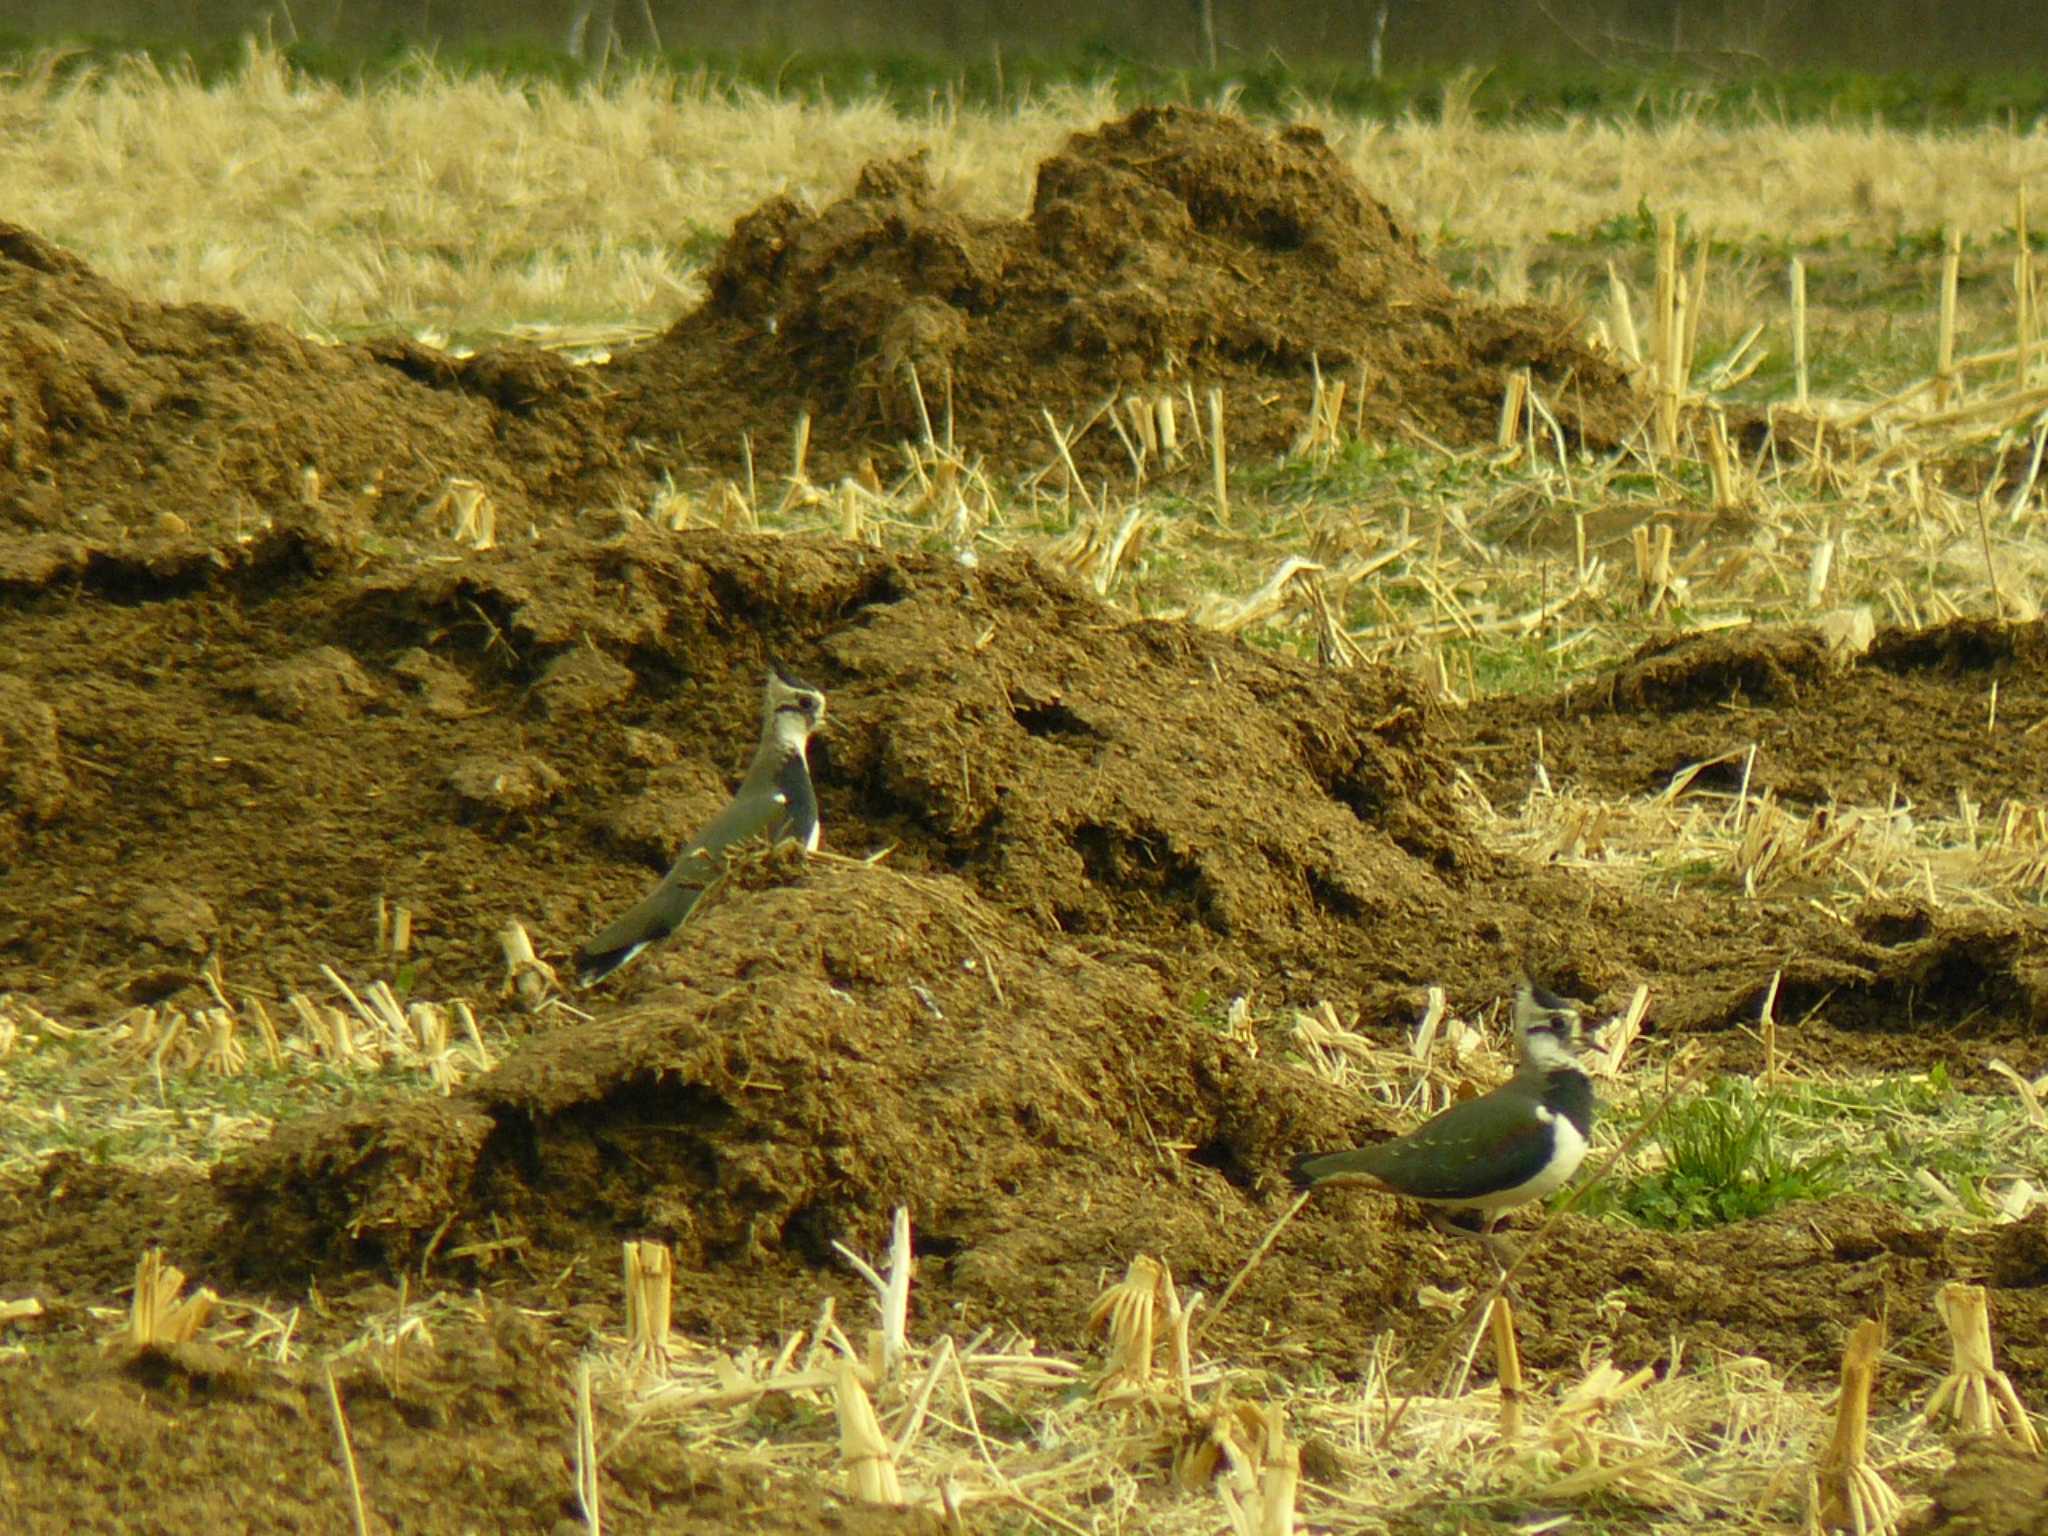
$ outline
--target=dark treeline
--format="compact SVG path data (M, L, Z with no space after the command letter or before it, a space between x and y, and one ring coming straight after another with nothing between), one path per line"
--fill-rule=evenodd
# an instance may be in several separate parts
M1005 53L1230 70L1285 64L1411 70L1512 60L1581 68L1682 69L1721 77L1746 70L1843 69L1882 72L1982 69L2048 73L2048 5L2041 0L1122 0L771 0L118 0L0 0L0 31L17 42L72 37L205 47L253 31L283 43L365 53L411 42L445 48L514 47L587 57L609 46L639 54L657 42L665 51L881 51L977 61Z

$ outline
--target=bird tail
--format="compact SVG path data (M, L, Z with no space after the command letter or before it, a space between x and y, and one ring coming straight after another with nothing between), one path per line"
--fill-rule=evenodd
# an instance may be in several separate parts
M626 965L644 950L671 935L694 907L698 892L691 889L664 885L586 942L578 952L575 960L578 988L589 988Z
M648 946L649 940L601 951L588 948L579 951L576 957L576 982L579 989L586 989L598 983L629 962Z
M1297 1189L1308 1190L1333 1182L1377 1182L1377 1178L1366 1164L1367 1153L1359 1150L1306 1155L1296 1159L1290 1169L1290 1175Z

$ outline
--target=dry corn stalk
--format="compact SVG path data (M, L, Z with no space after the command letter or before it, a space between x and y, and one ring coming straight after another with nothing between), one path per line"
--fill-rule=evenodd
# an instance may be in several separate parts
M1986 1064L1990 1070L1999 1074L2012 1084L2025 1109L2029 1124L2036 1130L2048 1130L2048 1113L2036 1084L2021 1075L2002 1059L1992 1058ZM2013 842L2010 830L2018 819L2014 816L2015 807L2007 806L2007 831L2002 841ZM2033 814L2037 820L2042 814L2037 808Z
M1796 256L1791 260L1790 279L1792 315L1792 343L1795 390L1794 405L1802 409L1807 406L1809 398L1809 369L1807 339L1807 319L1808 315L1806 269L1802 259Z
M1852 1331L1844 1357L1834 1433L1816 1468L1815 1514L1823 1530L1852 1530L1859 1536L1895 1530L1903 1510L1900 1501L1868 1461L1868 1418L1871 1392L1882 1347L1882 1328L1875 1319L1865 1319Z
M477 481L462 477L449 477L438 495L421 510L421 518L431 524L440 522L452 515L452 525L448 531L448 538L479 552L495 548L495 507L487 490Z
M1625 1377L1610 1361L1602 1360L1564 1396L1551 1415L1543 1433L1567 1463L1581 1470L1602 1465L1600 1444L1592 1432L1594 1425L1610 1413L1615 1405L1656 1378L1654 1369L1646 1366Z
M1151 1384L1155 1312L1167 1274L1165 1265L1142 1253L1131 1260L1123 1280L1105 1291L1092 1308L1087 1322L1090 1332L1108 1331L1112 1365L1097 1387L1098 1396L1123 1388L1145 1391Z
M1284 1412L1276 1406L1261 1409L1252 1405L1240 1405L1225 1436L1233 1446L1237 1437L1264 1437L1245 1440L1250 1459L1229 1463L1233 1474L1212 1484L1226 1511L1230 1536L1293 1536L1300 1466L1300 1450L1286 1434ZM1204 1442L1192 1442L1197 1450Z
M1507 375L1497 424L1496 449L1507 450L1516 448L1519 444L1523 420L1528 411L1531 379L1528 369L1517 369Z
M269 1065L274 1069L283 1067L282 1044L274 1024L261 1000L252 994L245 999L245 1005L263 1043Z
M1819 616L1815 625L1829 649L1831 659L1840 662L1851 661L1868 650L1875 637L1875 616L1869 605L1854 605L1831 610Z
M182 1301L178 1299L187 1279L182 1271L164 1262L161 1248L152 1248L144 1252L137 1266L128 1332L129 1343L139 1351L188 1343L204 1324L218 1298L210 1289L202 1288Z
M1935 407L1937 412L1945 410L1952 404L1959 388L1955 367L1954 346L1957 312L1957 295L1962 237L1959 227L1949 226L1944 233L1944 250L1938 298L1937 359L1935 373Z
M206 1044L199 1063L202 1070L218 1075L236 1075L245 1070L248 1064L247 1051L235 1037L236 1021L228 1009L220 1007L209 1007L199 1011L198 1017L206 1028Z
M330 1362L323 1362L322 1371L325 1390L349 1491L354 1528L358 1536L370 1536L370 1528L358 1465L353 1450L339 1387Z
M1268 1412L1264 1470L1261 1476L1258 1536L1291 1536L1295 1529L1295 1510L1301 1466L1300 1447L1287 1435L1284 1412L1276 1406Z
M351 1064L362 1059L355 1043L353 1026L338 1010L315 1002L302 993L295 992L288 995L287 1004L297 1018L311 1053L317 1058Z
M1191 1407L1193 1403L1191 1322L1204 1297L1200 1291L1193 1292L1183 1304L1169 1273L1162 1264L1160 1283L1160 1298L1165 1310L1169 1328L1169 1385L1176 1389L1183 1403Z
M1312 356L1312 396L1307 417L1290 450L1290 457L1325 464L1342 446L1342 412L1348 386L1343 380L1329 385L1321 374L1318 360Z
M406 1024L415 1038L431 1084L437 1093L448 1095L462 1081L463 1073L459 1061L450 1045L446 1008L441 1005L423 1000L411 1003L405 1011Z
M1198 1492L1222 1478L1222 1486L1235 1496L1248 1497L1256 1492L1263 1453L1269 1437L1269 1413L1279 1413L1252 1402L1234 1402L1220 1392L1214 1402L1205 1410L1193 1416L1187 1434L1174 1451L1173 1464L1175 1479L1185 1489Z
M879 1342L879 1381L891 1379L908 1352L907 1325L909 1291L915 1269L908 1207L898 1207L894 1212L886 1278L846 1246L834 1240L834 1249L875 1290L882 1323Z
M1622 1064L1630 1047L1640 1036L1650 994L1647 984L1638 984L1625 1011L1597 1027L1598 1042L1586 1054L1587 1067L1594 1075L1615 1078L1619 1076Z
M1945 1415L1965 1433L1997 1435L2013 1441L2029 1453L2040 1454L2041 1441L2007 1374L1996 1367L1991 1344L1986 1293L1981 1285L1949 1282L1936 1293L1936 1308L1952 1333L1953 1367L1940 1383L1921 1417L1930 1424Z
M1675 533L1671 524L1658 524L1654 530L1646 523L1632 529L1632 541L1641 606L1646 614L1654 617L1667 603L1675 604L1683 601L1685 588L1682 580L1673 576L1672 555Z
M507 978L502 990L507 993L516 993L523 1007L529 1012L539 1009L560 985L552 967L539 960L523 925L515 919L508 923L499 936L506 963Z
M601 1463L597 1453L590 1363L587 1359L579 1362L575 1383L574 1414L575 1439L574 1472L577 1500L588 1536L598 1536L602 1529L602 1511L599 1475Z
M1227 524L1229 517L1227 459L1225 436L1224 392L1219 386L1208 391L1207 401L1210 432L1211 463L1216 521Z
M902 1504L903 1497L892 1448L883 1433L853 1361L842 1359L836 1375L836 1403L841 1433L841 1458L846 1467L848 1488L854 1499L873 1503Z
M480 1028L473 1012L466 1001L457 998L452 1005L470 1046L472 1056L479 1070L490 1071L495 1068L496 1063L482 1038Z
M1496 1361L1496 1372L1500 1401L1500 1442L1509 1446L1521 1435L1524 1386L1511 1306L1505 1294L1495 1297L1491 1306L1489 1323Z
M1687 385L1686 349L1687 299L1684 280L1677 271L1677 228L1675 215L1668 210L1658 216L1656 275L1653 303L1652 365L1656 388L1656 408L1653 415L1653 437L1657 454L1667 458L1676 453L1680 409Z
M1098 595L1107 596L1122 576L1135 562L1144 545L1144 533L1151 516L1142 503L1134 502L1119 521L1108 507L1099 512L1092 511L1076 523L1074 529L1041 551L1045 557L1091 585Z
M669 1340L671 1321L673 1262L669 1248L657 1241L625 1241L623 1255L629 1362L665 1372L670 1360Z
M1183 1304L1166 1264L1141 1254L1132 1259L1123 1281L1105 1291L1092 1308L1088 1320L1089 1330L1108 1332L1112 1363L1095 1389L1098 1396L1146 1395L1152 1387L1152 1355L1157 1321L1164 1317L1170 1350L1167 1387L1188 1409L1193 1410L1191 1322L1204 1297L1197 1290Z

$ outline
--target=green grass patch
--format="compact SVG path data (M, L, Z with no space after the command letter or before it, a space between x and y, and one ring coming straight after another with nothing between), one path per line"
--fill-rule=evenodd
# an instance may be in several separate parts
M1794 1202L1845 1193L1869 1195L1920 1216L1995 1220L1997 1191L2012 1179L2048 1184L2048 1142L2031 1126L2016 1096L1963 1092L1939 1063L1930 1071L1842 1083L1796 1079L1762 1090L1748 1079L1729 1079L1670 1108L1652 1135L1646 1170L1589 1190L1578 1208L1603 1219L1663 1230L1690 1230L1763 1216ZM1618 1140L1636 1123L1624 1109L1609 1129ZM1926 1182L1929 1175L1953 1197L1953 1205Z
M1781 1133L1778 1098L1757 1093L1746 1080L1727 1080L1709 1092L1672 1105L1653 1133L1653 1142L1662 1155L1662 1166L1619 1187L1603 1186L1588 1194L1589 1212L1632 1225L1670 1231L1687 1231L1754 1219L1799 1201L1825 1198L1843 1188L1839 1159L1829 1154L1805 1154Z
M72 1153L100 1165L145 1166L172 1164L207 1167L233 1151L264 1139L278 1121L299 1114L385 1098L414 1097L421 1091L421 1074L397 1068L348 1071L291 1054L281 1069L260 1061L261 1047L245 1039L253 1057L241 1071L223 1074L203 1070L154 1072L149 1061L109 1051L94 1032L66 1039L43 1039L17 1046L0 1064L0 1169L34 1167L51 1154Z

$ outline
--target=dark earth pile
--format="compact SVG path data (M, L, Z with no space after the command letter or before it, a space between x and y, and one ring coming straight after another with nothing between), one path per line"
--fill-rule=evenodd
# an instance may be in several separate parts
M847 471L920 434L906 363L938 418L950 397L956 442L1004 472L1037 468L1053 458L1042 410L1071 431L1110 397L1224 389L1234 461L1269 462L1304 425L1313 366L1353 386L1346 426L1464 444L1489 439L1509 373L1525 367L1568 431L1598 445L1616 443L1635 421L1636 403L1619 371L1575 340L1571 317L1535 306L1503 308L1462 299L1308 127L1272 135L1238 119L1158 108L1079 136L1041 166L1033 209L1025 220L971 220L949 212L918 160L870 165L851 194L818 214L782 197L742 217L710 277L711 298L654 342L583 370L536 349L509 346L459 360L400 339L328 348L214 305L160 306L128 295L29 231L0 223L0 527L32 536L1 551L7 568L28 577L77 562L85 545L121 544L169 573L314 508L325 522L392 536L448 536L467 493L488 497L501 541L524 537L564 511L644 504L656 477L735 469L749 433L764 476L784 470L798 411L813 415L812 473ZM1074 447L1085 473L1129 475L1128 459L1109 426L1099 424Z
M1949 1064L1965 1086L2003 1089L1984 1059L2048 1069L2048 944L2038 923L1902 907L1845 927L1795 896L1749 902L1710 885L1636 898L1478 845L1459 772L1504 803L1524 792L1540 726L1551 774L1610 792L1653 787L1679 765L1758 741L1755 783L1800 804L1909 794L2038 799L2048 663L2041 626L1966 626L1888 637L1846 669L1806 637L1744 633L1649 650L1591 689L1445 714L1392 672L1326 672L1185 626L1129 620L1018 555L964 566L815 539L591 531L578 498L639 473L607 433L652 397L524 353L450 364L401 347L317 348L219 311L142 306L19 231L0 240L0 987L80 1024L140 1002L204 1003L203 962L281 1015L286 992L386 972L370 916L379 896L417 912L415 991L503 1014L494 931L516 914L557 957L639 891L744 760L764 661L773 654L829 691L832 721L814 756L830 850L880 863L769 861L592 1001L595 1017L518 1020L506 1062L447 1098L390 1096L296 1121L210 1174L104 1168L82 1153L0 1180L0 1297L35 1293L50 1307L0 1421L0 1501L31 1529L103 1529L147 1503L167 1527L344 1528L318 1372L197 1351L138 1372L91 1344L148 1242L216 1289L303 1310L300 1341L330 1349L409 1294L460 1297L404 1391L357 1364L341 1373L367 1478L406 1530L552 1523L568 1488L561 1373L594 1327L617 1327L618 1241L652 1235L678 1247L677 1320L693 1334L748 1343L807 1319L821 1290L862 1306L829 1245L876 1246L895 1203L913 1208L924 1252L911 1325L922 1337L1001 1319L1078 1350L1088 1301L1140 1249L1214 1295L1278 1208L1288 1158L1386 1125L1293 1064L1278 1033L1251 1044L1216 1027L1224 1002L1335 1003L1391 1039L1433 981L1476 1007L1524 965L1610 1004L1649 981L1658 1036L1692 1035L1722 1069L1756 1068L1748 1021L1775 970L1788 1051L1842 1068ZM870 324L939 273L965 298L1051 295L1054 252L1085 273L1060 367L1107 356L1203 358L1204 374L1307 354L1245 307L1270 286L1306 316L1318 292L1422 296L1403 356L1486 338L1307 135L1270 140L1191 114L1139 115L1050 161L1032 221L991 233L936 214L910 171L883 172L817 221L770 208L742 227L711 305L645 357L773 307L785 322L756 365L851 379ZM2048 1394L2048 1218L1984 1234L1930 1232L1870 1202L1839 1200L1711 1234L1668 1238L1571 1219L1522 1282L1525 1350L1539 1371L1658 1361L1673 1333L1823 1380L1852 1321L1891 1306L1896 1354L1932 1371L1947 1355L1924 1299L1945 1278L1992 1284L2006 1368L2034 1402ZM1425 1351L1445 1320L1412 1307L1417 1285L1482 1277L1477 1252L1444 1253L1398 1208L1355 1195L1318 1204L1284 1234L1212 1338L1237 1361L1349 1368L1387 1325ZM748 1478L642 1441L607 1472L675 1529L869 1529L821 1497L776 1503L769 1528ZM1003 417L980 346L1056 335L1043 319L984 326L963 300L955 408ZM451 475L482 483L501 508L499 548L468 550L419 520ZM1329 310L1314 321L1325 365L1386 326ZM1206 255L1228 247L1249 273L1234 308ZM1488 394L1432 395L1436 429ZM1185 309L1145 309L1150 290L1201 292ZM1983 696L1997 680L2003 735L1985 735Z
M1179 108L1153 108L1080 136L1040 166L1031 211L1023 220L976 220L952 212L919 158L868 167L852 194L820 212L783 197L742 218L710 277L710 302L605 371L627 428L685 464L736 463L742 431L781 468L798 401L813 414L817 461L833 471L921 431L916 391L936 423L950 400L956 441L1008 469L1053 461L1043 410L1070 432L1112 397L1224 388L1232 452L1258 462L1286 450L1304 424L1314 369L1350 388L1345 421L1379 437L1414 430L1460 446L1492 439L1509 373L1526 368L1570 435L1601 446L1619 442L1640 415L1620 370L1579 343L1572 318L1538 305L1503 307L1462 298L1309 126L1272 134L1242 121ZM1108 425L1097 425L1075 450L1086 473L1127 475L1128 453Z

